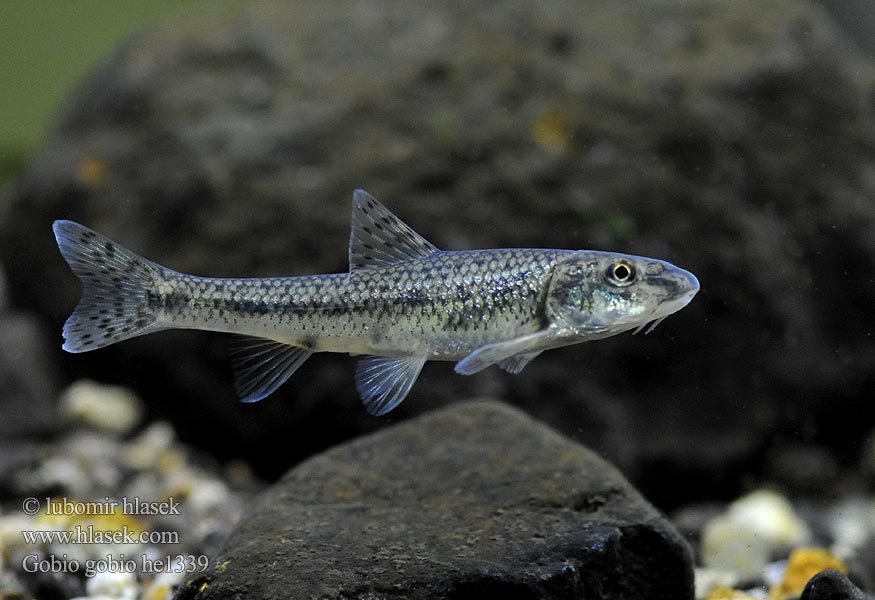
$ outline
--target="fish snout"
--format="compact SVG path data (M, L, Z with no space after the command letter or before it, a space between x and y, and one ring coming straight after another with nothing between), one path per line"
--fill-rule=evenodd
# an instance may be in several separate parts
M680 268L676 267L675 268L677 272L677 276L681 283L679 287L683 290L683 296L691 299L700 290L700 284L698 278L690 272Z
M662 269L658 274L648 275L647 280L648 284L659 290L660 301L658 310L660 314L670 314L687 305L700 289L700 283L696 276L690 272L669 263L662 263Z

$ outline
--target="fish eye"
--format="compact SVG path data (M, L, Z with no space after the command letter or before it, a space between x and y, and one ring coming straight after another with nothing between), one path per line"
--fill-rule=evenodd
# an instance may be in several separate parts
M608 267L607 274L608 280L617 285L627 285L633 282L635 276L634 269L630 264L622 262L612 264Z

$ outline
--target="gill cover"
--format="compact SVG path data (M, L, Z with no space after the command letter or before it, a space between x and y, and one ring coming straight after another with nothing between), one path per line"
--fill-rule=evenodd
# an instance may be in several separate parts
M594 313L594 294L598 294L598 288L603 285L601 274L597 272L597 260L588 260L584 257L573 257L554 266L547 293L545 311L549 323L560 328L569 328L579 331L597 333L606 329L607 325L601 316Z

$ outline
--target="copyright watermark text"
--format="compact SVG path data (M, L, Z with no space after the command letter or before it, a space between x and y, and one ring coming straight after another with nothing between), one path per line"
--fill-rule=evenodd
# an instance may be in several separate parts
M119 513L127 515L180 515L179 503L172 497L165 501L159 502L145 502L136 497L130 498L124 497L119 500L106 497L101 501L75 501L64 498L45 498L41 500L34 497L28 497L22 502L22 510L25 514L33 516L43 512L47 515L52 516L110 515Z
M162 554L158 547L180 544L179 532L165 529L149 530L141 525L157 520L167 526L167 518L181 514L179 501L171 497L163 501L144 501L137 497L105 498L95 501L83 501L66 498L42 498L30 497L22 500L21 511L33 519L34 528L20 531L24 545L36 549L21 557L21 569L28 573L80 573L88 577L107 572L122 572L146 574L171 573L195 573L207 571L210 559L205 555L175 554ZM99 550L71 551L73 545L104 545ZM136 545L143 545L143 553L132 556L129 551ZM111 551L101 555L101 550ZM127 554L117 552L123 549Z

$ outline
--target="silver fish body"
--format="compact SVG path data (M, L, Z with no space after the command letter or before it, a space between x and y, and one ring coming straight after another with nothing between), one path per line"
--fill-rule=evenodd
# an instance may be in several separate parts
M495 363L515 374L545 349L598 339L658 321L687 304L699 288L695 276L666 262L616 253L545 249L496 249L465 251L439 251L364 191L354 193L349 273L257 279L205 278L178 273L143 258L86 227L69 221L57 221L53 227L63 256L83 282L83 298L64 326L65 349L73 353L96 349L124 339L167 328L191 328L242 334L231 348L237 388L242 401L257 401L275 391L313 352L342 352L366 356L357 363L356 384L370 413L383 415L405 399L426 360L457 360L456 372L469 375Z
M163 311L163 321L170 327L208 329L266 338L320 352L346 352L365 355L392 356L424 355L430 360L459 360L482 345L531 332L543 326L543 302L551 267L562 253L552 251L512 249L463 252L440 252L396 265L342 274L260 279L212 279L165 273L164 277L172 283L172 291L155 300L155 308Z

